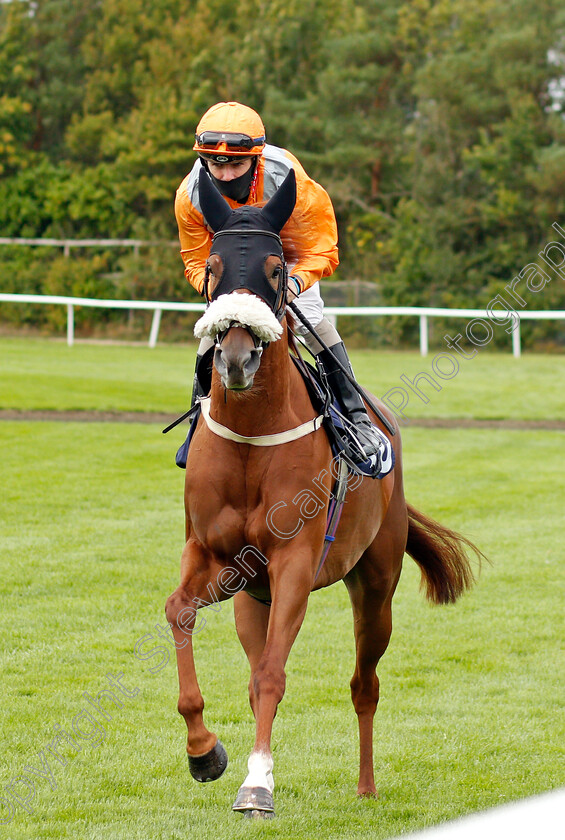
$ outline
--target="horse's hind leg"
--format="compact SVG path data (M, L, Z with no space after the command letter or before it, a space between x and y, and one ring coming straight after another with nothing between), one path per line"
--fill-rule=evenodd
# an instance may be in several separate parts
M250 693L256 720L256 734L254 747L248 761L248 774L238 792L233 810L252 813L258 816L268 817L274 813L273 792L273 759L271 751L272 728L278 705L284 695L286 679L284 668L293 643L303 621L311 588L315 560L308 545L302 552L296 548L291 563L282 549L280 555L273 551L270 562L270 582L273 601L270 609L267 633L263 650L258 660L259 648L258 640L251 637L252 644L248 644L252 669L252 687ZM238 629L241 638L243 629L241 623Z
M398 534L389 534L381 533L344 580L348 589L353 610L356 651L356 667L351 683L352 701L358 718L360 743L360 771L357 792L360 796L377 795L374 779L373 760L373 722L379 698L379 680L375 672L378 662L388 646L392 628L392 615L391 610L392 598L399 578L404 548Z
M267 634L270 611L270 607L247 594L242 590L234 596L234 615L237 634L249 661L251 671L249 685L249 699L251 708L255 717L257 702L255 687L254 675L264 650Z

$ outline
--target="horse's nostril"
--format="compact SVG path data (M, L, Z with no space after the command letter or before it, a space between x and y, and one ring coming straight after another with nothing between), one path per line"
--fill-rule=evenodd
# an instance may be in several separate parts
M250 342L248 333L242 329L238 329L228 336L224 345L217 345L214 354L214 365L221 378L224 387L233 390L247 390L252 386L254 376L259 367L263 350L262 346L255 348L249 346Z
M259 366L261 358L262 352L262 348L257 348L250 351L249 355L249 359L245 362L244 366L244 370L247 374L252 375L256 372Z
M217 347L214 353L214 365L220 374L224 373L227 369L225 361L223 357L221 348Z

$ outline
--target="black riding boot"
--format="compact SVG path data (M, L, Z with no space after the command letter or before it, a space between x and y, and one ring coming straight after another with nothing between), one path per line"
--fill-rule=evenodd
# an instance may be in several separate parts
M362 399L358 392L339 368L331 354L324 350L316 356L326 374L328 385L333 395L338 401L346 417L355 427L355 433L365 453L365 460L376 455L380 463L381 451L381 445L380 440L373 427ZM354 376L344 343L340 342L330 348L332 353L349 373Z
M190 408L192 409L196 402L197 398L207 396L207 393L205 393L203 387L200 382L198 375L198 369L203 356L197 353L195 364L195 370L193 382L192 394Z
M197 353L196 360L190 409L194 407L198 398L208 396L198 376L198 369L203 357ZM192 425L194 418L199 416L199 409L191 420L191 425L187 434L187 438L177 451L175 461L176 465L182 469L186 469L186 464L191 435Z

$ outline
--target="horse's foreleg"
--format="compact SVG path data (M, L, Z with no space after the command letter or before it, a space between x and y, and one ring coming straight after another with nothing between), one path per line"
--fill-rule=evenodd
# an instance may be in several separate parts
M254 747L248 762L249 773L239 790L233 809L257 813L264 816L274 812L273 795L273 761L270 747L273 723L278 706L284 694L286 678L284 668L293 643L303 621L312 582L312 557L303 557L296 563L296 553L291 564L287 562L279 575L272 573L271 580L272 603L265 646L252 675L252 693L256 723L256 737ZM271 573L276 563L271 560Z
M179 693L178 710L185 720L188 730L187 749L190 771L193 777L199 781L209 781L220 777L227 765L227 755L217 736L206 728L203 718L204 701L198 684L193 655L192 636L200 630L205 622L204 617L196 611L207 604L213 605L225 597L216 583L216 575L198 545L188 542L183 553L181 564L181 584L168 599L166 605L166 617L171 627L175 643L179 681Z
M356 668L350 684L352 700L358 718L360 745L360 769L357 793L361 796L377 796L374 778L373 757L373 722L379 699L379 680L376 673L377 664L388 646L392 628L391 602L400 573L402 553L384 553L382 544L377 550L373 545L365 553L357 565L344 579L349 593L353 611L356 648Z

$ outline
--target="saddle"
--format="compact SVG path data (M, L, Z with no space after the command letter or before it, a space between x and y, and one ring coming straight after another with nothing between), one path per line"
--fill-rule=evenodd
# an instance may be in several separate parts
M324 425L334 457L343 459L352 473L377 479L381 479L393 469L395 461L393 448L387 436L373 424L381 444L380 457L375 464L374 459L362 460L364 454L356 438L354 426L342 412L339 404L329 389L323 372L308 363L300 355L290 355L301 375L307 388L313 407L324 416Z
M307 389L314 410L323 417L323 426L327 434L334 458L343 460L351 473L376 479L381 479L393 469L395 461L392 445L387 436L377 427L375 428L381 442L380 457L375 464L373 459L363 461L355 434L355 427L343 414L337 402L333 397L322 373L299 356L291 353L290 356L302 377ZM189 413L192 419L186 440L177 451L175 464L185 470L190 443L198 422L201 411L198 401ZM200 395L208 394L211 386L211 379L213 348L200 361L196 373Z

